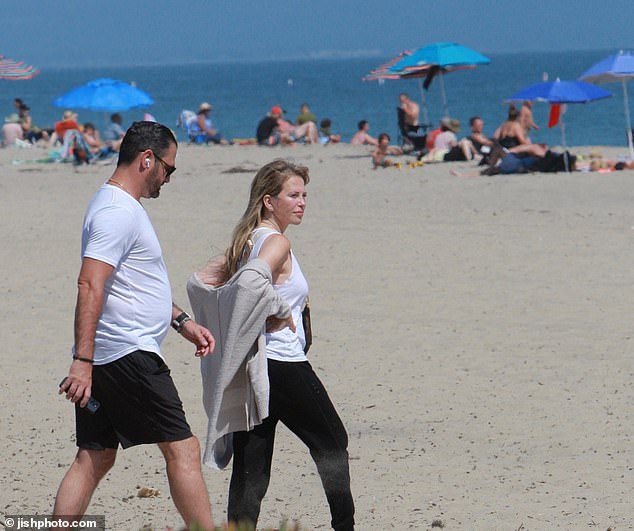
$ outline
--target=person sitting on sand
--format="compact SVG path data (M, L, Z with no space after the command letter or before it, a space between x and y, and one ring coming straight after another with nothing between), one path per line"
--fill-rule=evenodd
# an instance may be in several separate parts
M295 142L302 141L308 144L316 144L320 143L316 124L312 121L308 121L302 125L294 125L283 118L283 109L282 114L279 116L277 128L280 136L280 143L285 144L294 144Z
M339 143L341 139L341 135L333 133L331 131L332 121L328 118L323 118L320 123L319 135L320 139L323 144L333 143Z
M425 162L444 161L465 161L480 157L470 140L468 138L464 138L458 141L456 134L460 129L460 124L459 120L446 117L441 120L440 132L435 139L433 148L425 157Z
M15 112L4 118L4 124L2 128L1 143L3 147L13 146L16 142L16 140L23 140L23 130L19 122L19 115Z
M86 144L92 153L101 159L106 158L116 153L111 147L101 140L100 134L92 122L86 122L83 126L83 137Z
M513 104L511 104L508 111L507 120L500 125L493 134L493 139L497 142L504 148L511 150L516 147L521 145L530 144L530 140L526 138L524 130L519 121L519 112Z
M280 143L280 138L278 130L279 120L283 113L281 106L275 104L270 111L258 124L256 132L256 140L259 145L273 146Z
M358 131L355 133L350 142L351 145L369 145L378 146L378 140L368 134L369 126L369 122L366 120L362 120L358 122Z
M84 139L89 147L91 152L98 155L102 147L105 147L105 145L101 140L99 132L91 122L86 122L83 127L83 133Z
M25 141L26 139L33 144L40 140L49 141L49 133L45 130L43 130L35 126L30 115L30 109L26 104L22 104L19 108L20 123L22 127Z
M519 122L522 127L524 131L525 137L530 141L529 134L530 136L531 129L538 130L539 126L534 122L532 110L532 102L528 100L525 100L522 105L519 112Z
M118 113L113 113L111 116L111 121L104 131L104 140L107 145L111 147L114 151L118 152L122 140L126 131L122 125L122 116Z
M484 126L484 122L480 116L474 116L469 119L470 127L470 135L466 137L470 141L477 152L483 155L489 154L495 142L483 134ZM489 148L483 150L484 147Z
M425 148L429 153L434 149L434 145L436 138L442 131L441 125L442 119L438 126L430 131L427 135L426 141Z
M378 144L372 155L374 170L378 167L389 167L394 165L394 162L388 158L388 155L402 155L403 151L399 146L390 146L390 136L386 133L381 133L378 138Z
M229 143L218 130L215 128L210 116L212 105L207 102L204 102L200 104L196 119L192 124L190 130L190 134L194 142L198 144L206 143L207 144L210 142L221 145L228 145Z
M300 107L300 113L296 120L296 124L301 126L308 122L312 122L317 124L317 118L315 114L311 111L307 103L303 103Z
M70 130L75 130L81 132L81 127L77 121L77 114L70 110L65 110L62 119L54 124L54 129L55 133L51 139L53 143L58 142L63 143L65 133Z

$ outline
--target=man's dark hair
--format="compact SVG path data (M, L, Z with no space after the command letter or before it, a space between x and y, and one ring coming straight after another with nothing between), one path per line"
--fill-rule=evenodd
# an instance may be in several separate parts
M470 118L469 121L470 126L474 126L473 125L476 120L478 120L482 118L479 116L474 116Z
M358 122L358 130L362 130L368 122L367 120L362 120Z
M122 120L122 118L120 114L118 113L113 113L111 116L111 121L120 123Z
M126 133L122 141L119 152L119 156L117 166L126 166L131 164L135 159L139 152L149 149L161 158L166 153L172 143L177 145L177 141L172 132L169 128L156 122L144 121L138 121L133 123Z

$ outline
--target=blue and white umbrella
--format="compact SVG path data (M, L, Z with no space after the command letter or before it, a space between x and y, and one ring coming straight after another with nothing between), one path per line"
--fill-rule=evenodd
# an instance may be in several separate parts
M72 90L53 101L53 105L71 109L85 109L103 112L115 112L148 107L155 103L149 94L127 83L109 78L99 78Z
M627 88L626 84L628 80L634 78L634 53L621 51L620 53L610 56L596 64L582 74L579 79L593 83L601 83L620 82L622 83L624 99L624 109L626 121L628 146L630 153L630 158L634 161L634 145L632 135L632 130L630 118Z

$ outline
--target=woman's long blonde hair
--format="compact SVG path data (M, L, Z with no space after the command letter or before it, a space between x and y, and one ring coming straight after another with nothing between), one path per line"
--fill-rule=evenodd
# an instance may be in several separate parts
M252 231L257 228L264 218L265 210L263 199L267 194L274 197L280 194L285 182L290 178L294 176L300 177L306 186L309 181L308 168L283 159L277 159L261 167L251 183L249 202L247 208L233 232L231 244L225 253L226 260L225 265L228 277L232 276L238 269L250 251L248 244Z

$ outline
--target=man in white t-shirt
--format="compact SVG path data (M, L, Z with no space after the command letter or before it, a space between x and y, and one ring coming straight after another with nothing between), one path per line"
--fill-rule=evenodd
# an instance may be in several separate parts
M158 198L162 184L168 183L175 168L177 143L169 128L154 122L135 122L127 132L121 144L117 168L110 179L97 191L86 212L82 235L82 262L78 282L78 294L75 313L75 341L71 366L68 375L60 385L60 389L75 405L78 453L61 483L55 500L54 515L78 520L85 512L95 488L114 463L118 446L125 448L140 444L157 443L165 458L172 499L188 527L195 523L205 529L214 529L208 493L201 472L199 443L192 433L186 420L180 399L159 348L170 326L196 346L196 356L206 356L214 350L214 338L208 330L195 322L172 301L171 289L159 242L140 198Z

